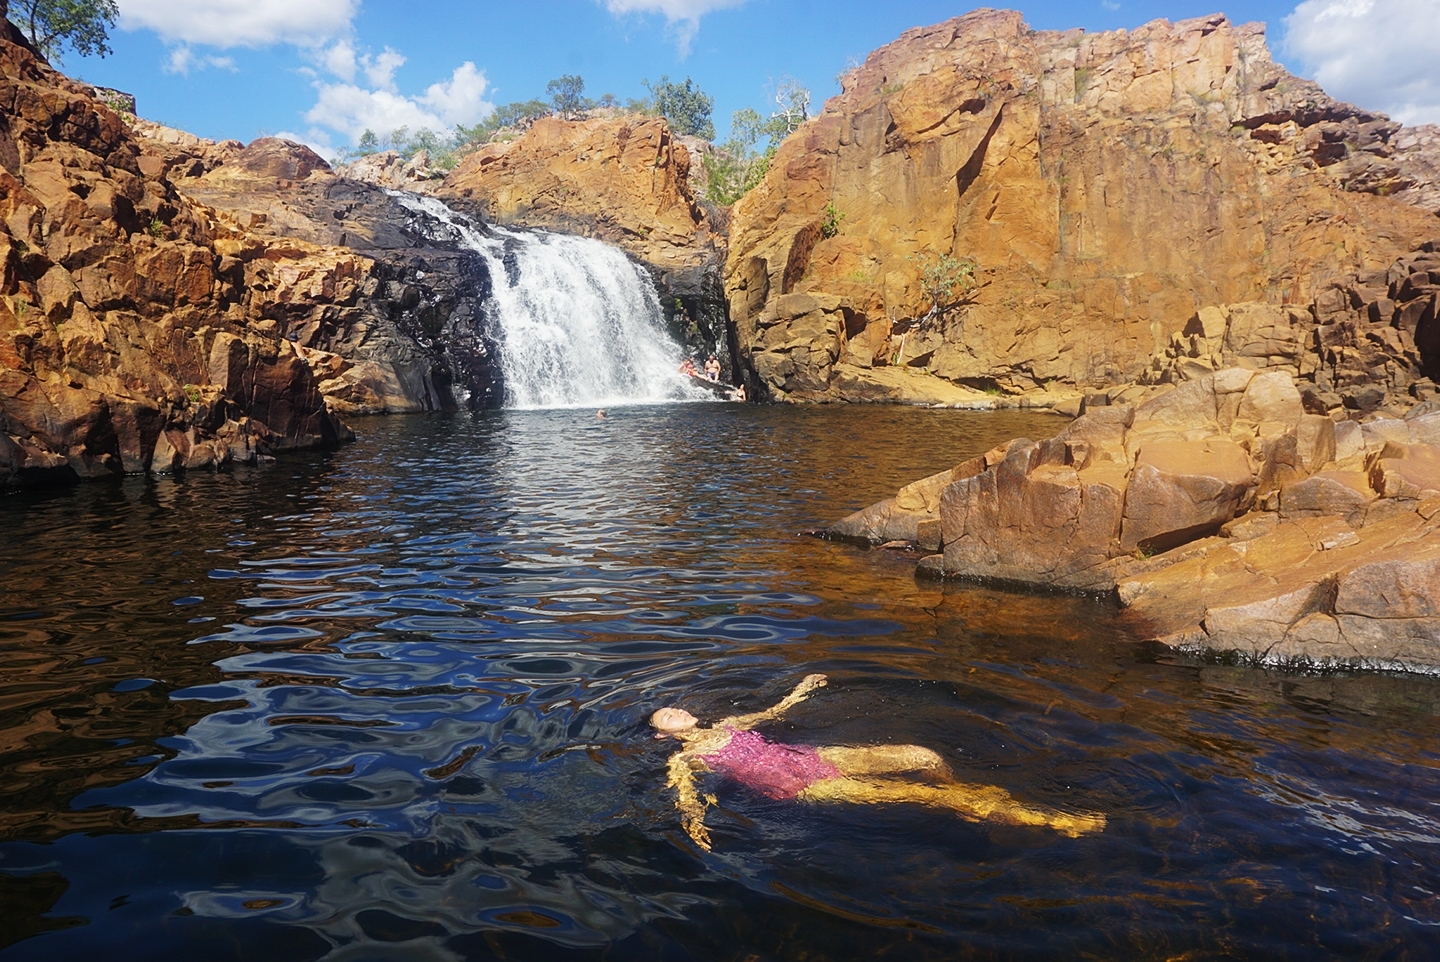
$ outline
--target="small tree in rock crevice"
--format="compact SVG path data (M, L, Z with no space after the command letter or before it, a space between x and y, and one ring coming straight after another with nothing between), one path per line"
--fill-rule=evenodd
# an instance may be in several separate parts
M780 143L808 119L809 91L792 78L785 78L776 87L774 100L778 109L767 118L748 106L732 113L731 137L702 159L707 174L705 196L715 204L732 205L757 185L767 171ZM763 140L768 141L764 150L757 152L757 145ZM834 224L838 232L838 218Z
M917 321L919 326L923 326L943 311L963 300L975 287L978 264L971 258L956 258L951 255L926 252L906 258L919 269L921 287L930 303L929 311Z

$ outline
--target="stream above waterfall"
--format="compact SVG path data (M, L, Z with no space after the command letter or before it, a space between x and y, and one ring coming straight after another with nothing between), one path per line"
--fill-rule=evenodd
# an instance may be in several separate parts
M1440 681L1385 673L1304 674L1197 659L1125 637L1106 602L916 582L912 556L853 548L800 534L1014 436L1046 437L1064 422L1044 413L701 404L622 408L603 422L586 410L516 411L368 420L356 445L260 466L0 498L0 745L0 959L695 959L1428 959L1439 950ZM705 721L769 706L810 672L826 672L830 685L761 733L797 745L918 744L939 753L956 776L1040 805L1105 812L1107 830L1081 839L906 806L803 806L710 778L712 853L689 842L665 785L668 744L653 740L645 718L660 705L681 705Z

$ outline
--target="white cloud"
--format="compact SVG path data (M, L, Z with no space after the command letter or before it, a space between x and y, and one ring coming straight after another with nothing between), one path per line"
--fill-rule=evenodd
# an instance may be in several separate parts
M486 76L470 61L454 69L449 80L430 85L422 95L408 96L399 92L394 85L394 70L404 63L404 57L389 48L377 56L355 56L351 49L348 60L328 50L321 59L340 82L319 80L314 84L318 92L317 102L304 116L313 127L306 142L328 142L327 130L339 133L353 144L367 128L383 136L403 126L413 133L426 128L441 134L458 124L473 125L493 111L494 106L483 97L489 85ZM357 64L372 85L367 88L354 82Z
M1285 51L1301 59L1308 73L1332 96L1368 109L1380 110L1407 124L1440 123L1440 74L1436 70L1436 37L1440 35L1440 0L1305 0L1286 19Z
M192 70L213 68L237 72L237 68L232 57L204 55L197 55L188 45L171 48L169 56L163 66L164 72L188 75Z
M178 0L118 0L120 25L126 29L150 28L168 41L192 44L204 44L223 48L283 43L301 46L316 46L333 37L346 34L357 11L359 0Z
M372 86L384 89L394 89L394 72L406 62L406 58L392 49L387 47L376 57L365 56L362 61L366 75Z
M320 57L322 65L332 74L347 82L353 80L357 69L357 57L353 46L350 41L342 39L327 50L322 51Z
M713 11L742 5L747 0L603 0L608 11L616 16L634 13L658 13L664 15L682 56L688 55L691 42L698 31L701 17Z

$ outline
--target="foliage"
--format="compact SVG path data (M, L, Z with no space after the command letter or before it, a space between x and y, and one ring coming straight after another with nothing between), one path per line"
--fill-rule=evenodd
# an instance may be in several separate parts
M479 123L468 127L460 125L455 128L464 145L482 145L491 141L501 131L526 129L536 120L551 115L551 105L537 98L498 106L489 116Z
M732 205L757 185L768 170L770 159L769 155L749 156L735 152L727 145L704 155L702 161L706 174L705 196L713 203L724 205Z
M785 77L776 84L773 99L778 109L771 114L768 132L776 140L782 140L795 130L808 119L808 109L811 98L810 91L793 78Z
M593 104L583 96L585 83L580 75L563 75L559 78L549 81L546 88L546 92L557 115L566 120L580 119Z
M706 196L713 204L732 205L757 185L767 172L780 143L806 119L810 97L809 91L791 78L778 83L774 99L778 109L767 118L753 108L744 108L732 114L730 138L702 160L707 175ZM763 152L757 148L762 140L767 142ZM839 218L834 224L838 231Z
M700 89L688 75L683 83L671 82L667 76L662 76L658 82L652 85L648 80L643 83L651 95L651 109L656 113L665 117L674 131L681 135L701 137L712 141L717 134L711 118L715 100Z
M935 255L932 251L908 258L919 270L922 289L931 302L931 306L922 323L969 294L975 287L975 274L979 266L973 259L967 258L958 259L948 254Z
M821 223L821 236L827 239L837 236L840 232L840 225L846 215L838 210L832 201L823 209Z
M465 129L458 127L447 136L424 127L412 134L407 127L403 126L382 135L368 128L359 136L355 150L341 153L341 161L348 161L385 151L394 151L406 160L411 160L422 151L428 152L430 166L442 170L452 169L458 162L470 140Z
M10 0L9 18L47 59L58 63L61 49L67 46L83 56L105 56L112 52L108 42L108 29L114 26L119 11L115 0Z

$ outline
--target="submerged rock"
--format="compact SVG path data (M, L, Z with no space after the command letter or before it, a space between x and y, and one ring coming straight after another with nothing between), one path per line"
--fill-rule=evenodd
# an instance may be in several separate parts
M919 482L831 526L828 534L875 543L904 537L929 551L919 534L937 523L941 551L922 560L922 575L1114 593L1134 628L1168 644L1234 650L1264 658L1440 666L1440 610L1432 581L1440 577L1440 448L1434 444L1436 415L1337 423L1303 412L1292 383L1244 369L1225 369L1159 395L1141 404L1097 407L1047 442L1021 439Z

